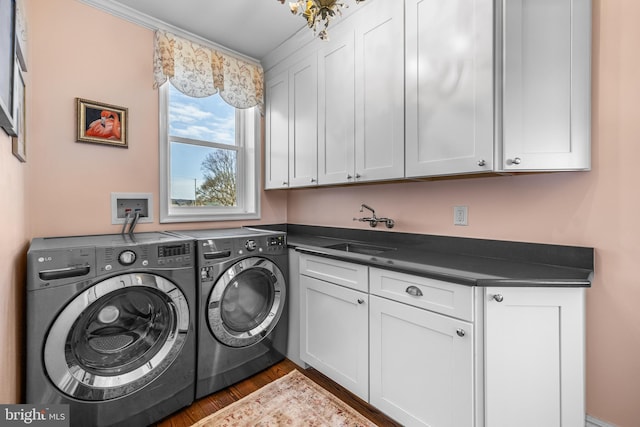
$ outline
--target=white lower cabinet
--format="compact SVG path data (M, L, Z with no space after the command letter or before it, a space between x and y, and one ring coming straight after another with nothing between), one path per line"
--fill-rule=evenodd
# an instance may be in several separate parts
M369 382L368 335L368 294L345 287L302 275L300 279L301 304L300 333L301 342L300 357L303 361L329 377L364 400L368 401Z
M474 355L473 350L474 324L371 295L370 300L370 403L402 424L409 426L474 426L474 420Z
M405 426L454 427L572 427L585 425L585 347L584 288L473 287L305 254L300 254L300 287L301 359Z
M585 421L584 298L584 288L487 288L485 298L486 323L485 346L486 361L485 374L485 390L486 427L564 427L585 426Z

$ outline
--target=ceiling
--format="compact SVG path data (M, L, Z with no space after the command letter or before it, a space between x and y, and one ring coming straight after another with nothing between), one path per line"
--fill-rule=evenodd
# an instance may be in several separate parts
M151 24L155 19L254 59L259 60L306 25L302 17L293 15L289 10L287 3L283 4L276 0L99 0L81 0L96 7L112 12L116 10L116 14L137 21L141 20Z

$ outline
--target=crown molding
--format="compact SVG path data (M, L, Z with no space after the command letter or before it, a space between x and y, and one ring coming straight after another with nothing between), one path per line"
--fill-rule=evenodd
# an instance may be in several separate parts
M256 59L227 48L223 46L199 36L138 11L132 8L112 0L77 0L79 2L103 11L112 15L153 31L157 30L161 30L169 32L186 39L203 45L228 55L256 65L261 65L260 61Z

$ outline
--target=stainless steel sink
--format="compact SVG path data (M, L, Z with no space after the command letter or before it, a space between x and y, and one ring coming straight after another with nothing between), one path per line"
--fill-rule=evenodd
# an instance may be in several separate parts
M343 243L327 246L328 249L332 249L355 253L361 254L372 255L377 255L386 252L395 250L395 248L391 248L387 247L364 244L351 242L345 242Z

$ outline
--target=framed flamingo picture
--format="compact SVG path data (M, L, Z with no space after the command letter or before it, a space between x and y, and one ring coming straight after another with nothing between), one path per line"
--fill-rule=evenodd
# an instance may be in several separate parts
M110 145L124 148L128 148L127 136L128 114L128 109L123 107L101 103L80 98L76 98L77 128L77 141Z

